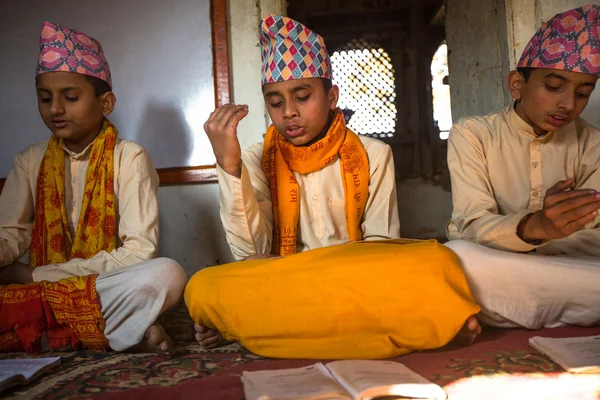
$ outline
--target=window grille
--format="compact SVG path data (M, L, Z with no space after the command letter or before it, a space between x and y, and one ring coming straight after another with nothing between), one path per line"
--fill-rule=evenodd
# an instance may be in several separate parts
M394 71L389 54L381 47L362 39L351 41L343 48L334 52L331 58L333 74L333 81L340 89L339 107L345 112L348 127L356 133L380 138L393 137L397 116Z

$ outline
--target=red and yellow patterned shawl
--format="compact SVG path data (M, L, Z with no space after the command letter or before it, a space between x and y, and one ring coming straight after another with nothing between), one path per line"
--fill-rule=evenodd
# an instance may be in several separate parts
M86 178L83 200L75 238L72 238L68 225L65 202L65 165L64 152L58 138L53 134L41 164L36 186L35 215L30 251L30 266L34 267L57 263L63 263L74 258L91 258L102 250L109 252L116 248L117 240L116 213L114 193L114 150L116 142L117 130L109 121L105 120L101 131L93 143Z
M41 333L45 331L49 342L50 349L74 349L85 348L97 350L108 350L108 341L103 333L105 326L95 286L97 274L83 277L74 277L56 282L41 281L23 285L10 285L0 291L0 352L21 352L40 353Z
M65 203L65 155L58 138L52 135L41 164L36 186L35 215L30 251L30 266L35 267L64 262L76 258L91 258L102 250L109 252L116 248L117 240L116 212L114 190L114 151L118 130L106 119L92 146L80 216L74 239L69 231ZM105 325L95 287L96 274L83 277L75 277L54 282L36 282L26 285L12 285L0 290L0 352L22 351L39 352L41 333L46 331L51 349L66 347L77 348L108 349L108 342L103 333Z

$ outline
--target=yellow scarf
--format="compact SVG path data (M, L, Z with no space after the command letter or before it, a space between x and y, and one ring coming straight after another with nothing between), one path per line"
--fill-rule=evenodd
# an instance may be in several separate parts
M361 222L368 196L368 189L370 173L367 154L358 136L346 127L341 109L337 109L330 127L325 137L310 146L295 146L289 142L271 125L266 132L262 160L262 167L270 183L274 221L273 255L286 255L296 254L297 229L300 209L298 185L291 171L306 174L320 170L335 161L339 155L341 162L341 174L345 197L346 221L350 242L362 240Z
M57 263L63 263L74 258L91 258L102 250L109 252L116 248L117 228L114 189L114 150L118 131L106 118L101 129L93 144L86 176L85 189L76 233L73 239L69 230L65 204L65 155L57 137L52 135L40 166L36 189L35 216L30 249L30 266L34 267Z

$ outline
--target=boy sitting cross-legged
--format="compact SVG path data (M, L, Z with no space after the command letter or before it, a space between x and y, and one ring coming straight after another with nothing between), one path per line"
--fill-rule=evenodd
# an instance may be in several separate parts
M237 136L237 123L249 113L246 105L224 105L213 112L205 126L216 156L221 199L221 217L233 254L244 262L204 269L195 275L186 288L185 299L195 324L197 340L207 349L223 344L225 338L237 341L261 355L281 357L381 357L401 354L414 349L440 347L458 334L473 338L480 329L474 316L478 309L472 301L461 270L453 260L453 254L435 242L398 243L399 225L393 161L390 147L375 139L357 135L346 127L343 114L337 106L339 90L331 81L331 66L323 38L298 22L279 15L268 15L259 26L262 60L262 91L272 123L263 140L242 153Z
M45 21L41 34L36 88L40 115L52 134L49 140L29 147L16 157L0 198L0 285L9 285L0 288L0 352L24 351L36 352L59 348L126 349L151 349L167 355L171 353L171 341L157 320L160 313L174 306L180 297L187 277L179 264L167 258L155 259L158 241L158 206L157 201L158 177L147 152L136 144L117 138L117 129L107 118L115 106L110 70L99 42L83 33ZM29 250L29 266L17 261Z

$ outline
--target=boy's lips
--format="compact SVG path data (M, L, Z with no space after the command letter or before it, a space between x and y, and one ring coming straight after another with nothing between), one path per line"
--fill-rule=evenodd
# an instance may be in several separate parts
M70 121L59 119L52 119L51 121L55 128L61 129L65 127L68 123Z
M548 121L551 125L559 127L564 125L570 122L568 116L561 114L554 114L548 116Z
M302 135L304 132L304 127L294 126L288 126L290 127L286 127L286 134L291 137L296 137Z

